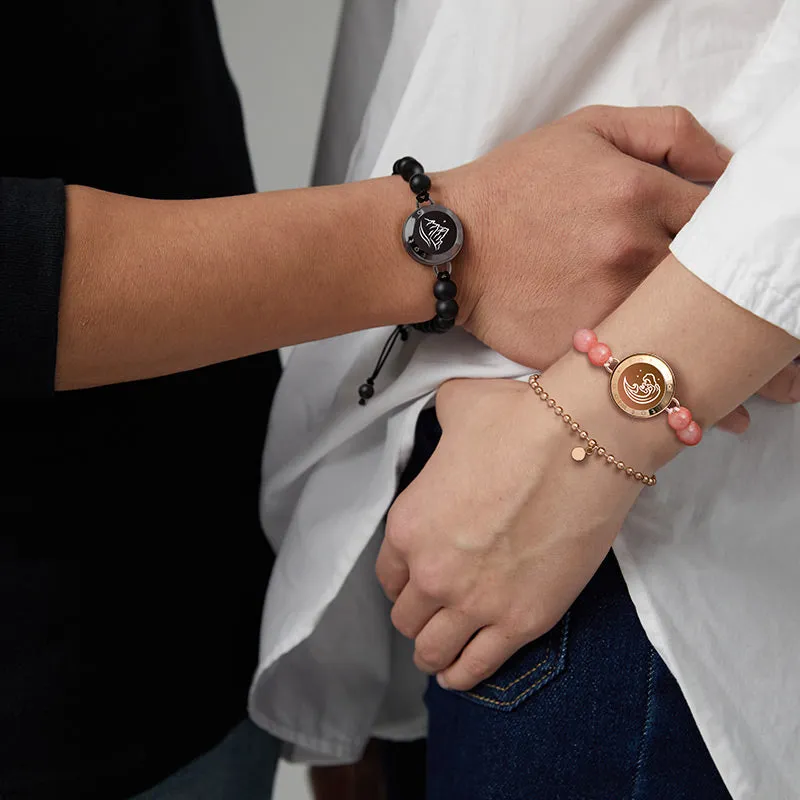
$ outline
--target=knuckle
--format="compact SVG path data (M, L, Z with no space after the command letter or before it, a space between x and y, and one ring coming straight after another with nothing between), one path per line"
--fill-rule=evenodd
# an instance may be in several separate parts
M613 194L618 203L627 211L632 207L638 211L651 194L651 180L643 169L634 168L625 170L617 176L614 182Z
M592 104L580 108L568 116L568 118L590 124L598 121L609 114L609 107L601 104Z
M396 604L391 611L391 621L397 631L407 638L413 639L416 633L409 621L403 617L402 613L398 611L398 607Z
M416 524L415 513L410 505L405 503L401 496L391 507L387 516L385 530L385 538L391 546L401 553L407 553L414 538Z
M426 641L421 641L418 639L416 644L414 658L415 663L423 672L434 672L446 666L441 647L434 643Z
M435 559L432 558L418 564L413 574L413 582L418 591L427 598L439 598L445 594L445 588L448 582L448 577L446 569Z
M383 573L379 568L376 572L379 582L384 592L389 599L393 601L398 597L404 586L400 579Z
M667 115L676 140L683 138L694 130L697 125L696 117L685 107L674 105L663 107L663 112Z

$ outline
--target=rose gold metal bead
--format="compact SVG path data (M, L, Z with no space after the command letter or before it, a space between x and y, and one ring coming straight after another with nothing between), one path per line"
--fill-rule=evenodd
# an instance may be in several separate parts
M618 470L623 471L626 469L626 465L622 461L618 461L620 462L617 462L616 466Z
M563 421L567 424L571 423L571 419L572 419L570 415L565 413L562 417Z
M539 396L542 401L546 401L548 399L549 395L547 392L543 391L542 392Z
M606 449L602 447L598 447L600 448L597 448L596 452L598 456L605 457L606 453Z
M612 464L615 463L615 459L613 455L609 454L608 456L607 454L606 460L608 464Z
M580 438L584 440L588 440L589 436L589 434L585 431L581 431L580 434Z
M577 431L580 429L580 425L576 422L572 422L570 426L573 431Z
M594 439L589 439L588 443L589 447L593 449L597 447L597 441Z
M536 386L535 384L534 390L536 394L540 394L543 390L542 391L542 387L537 384Z
M634 475L634 476L637 481L641 481L644 476L643 475L641 472L636 472Z
M650 480L651 480L651 486L652 486L656 485L657 481L656 477L657 476L653 475Z
M630 467L629 466L626 470L626 474L630 477L634 475L634 469Z
M555 414L559 416L563 416L564 411L563 407L559 406L555 406Z
M554 408L556 404L556 401L552 398L550 398L547 402L547 403L550 408Z

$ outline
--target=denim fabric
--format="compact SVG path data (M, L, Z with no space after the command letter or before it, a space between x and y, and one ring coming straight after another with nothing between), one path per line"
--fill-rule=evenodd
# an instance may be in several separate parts
M517 653L493 676L468 693L445 692L432 680L426 697L430 715L428 746L428 800L730 800L676 682L647 639L613 554L609 555L587 587L555 629ZM410 481L431 454L440 430L431 411L420 418L416 448L403 483Z
M151 789L137 796L131 800L268 800L272 795L272 788L280 751L281 743L247 719L233 729L224 740L211 750Z

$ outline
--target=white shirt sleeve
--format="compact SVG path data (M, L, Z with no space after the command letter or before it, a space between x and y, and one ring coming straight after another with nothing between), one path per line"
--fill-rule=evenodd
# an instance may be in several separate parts
M720 180L689 223L674 240L671 250L680 262L710 286L744 308L800 338L800 91L799 87L739 151Z

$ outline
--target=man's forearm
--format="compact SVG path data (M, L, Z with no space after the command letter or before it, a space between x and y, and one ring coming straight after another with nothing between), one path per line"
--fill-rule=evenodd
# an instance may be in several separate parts
M68 187L67 234L60 307L56 385L59 390L131 380L189 369L277 347L381 325L420 321L433 315L432 274L406 256L400 243L400 225L413 208L413 198L402 180L389 178L357 184L206 200L153 201L110 194L77 186Z
M341 186L197 201L152 201L111 195L79 187L68 188L66 248L61 293L56 386L63 389L143 378L191 368L268 349L375 326L422 321L433 317L433 274L406 256L400 241L402 224L414 207L412 194L398 177ZM432 196L463 218L466 243L454 266L461 322L475 336L510 358L541 365L557 358L575 320L602 320L661 258L670 239L707 195L695 182L717 180L728 160L715 141L685 110L671 108L627 109L596 107L582 110L503 145L475 162L433 176ZM666 160L674 172L655 167Z

